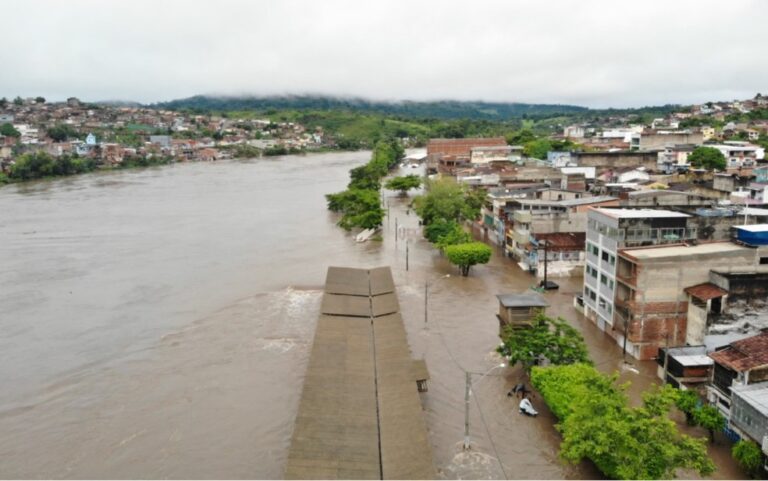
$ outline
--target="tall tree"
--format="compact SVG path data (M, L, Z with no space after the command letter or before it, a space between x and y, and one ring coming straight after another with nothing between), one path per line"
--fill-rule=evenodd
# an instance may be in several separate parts
M390 190L397 190L401 196L407 195L407 190L416 189L421 186L421 178L416 175L409 175L395 177L389 180L385 185L386 188Z
M483 264L488 263L492 254L492 249L484 243L478 242L471 242L462 244L450 245L445 248L444 252L449 261L460 268L463 276L468 276L471 267L478 264Z
M715 169L720 170L724 170L726 167L726 160L723 154L717 148L705 146L701 146L694 149L692 153L688 157L688 162L695 167L702 167L711 170Z
M21 136L21 133L16 129L15 129L13 125L9 123L0 124L0 135L8 137L13 137L17 138Z

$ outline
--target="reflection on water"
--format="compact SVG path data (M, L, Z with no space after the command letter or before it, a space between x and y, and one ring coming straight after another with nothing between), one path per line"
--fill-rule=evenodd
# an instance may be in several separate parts
M428 392L421 396L439 475L444 478L592 478L600 476L589 464L567 465L558 460L559 437L552 425L556 422L539 398L532 400L542 414L536 418L521 417L506 393L523 375L510 367L475 382L470 420L472 451L461 450L464 431L464 369L483 372L498 362L492 349L498 344L495 294L527 290L534 280L497 252L489 265L477 267L464 279L418 235L409 240L409 270L405 270L405 239L394 241L394 223L418 232L418 219L406 213L406 201L392 196L383 241L358 244L334 225L335 217L326 211L323 194L344 188L348 169L368 160L368 152L223 163L178 165L144 170L104 173L0 188L0 242L6 254L0 276L0 299L5 314L0 319L0 382L0 478L280 478L282 474L328 265L367 266L392 265L413 356L426 359L431 373ZM619 349L576 314L570 304L579 280L563 281L559 292L547 293L552 313L569 318L586 333L597 364L609 372L621 365ZM653 369L641 366L640 374L624 373L638 391L652 381ZM429 322L424 324L423 283L452 273L430 287ZM736 477L739 473L725 469L723 477Z

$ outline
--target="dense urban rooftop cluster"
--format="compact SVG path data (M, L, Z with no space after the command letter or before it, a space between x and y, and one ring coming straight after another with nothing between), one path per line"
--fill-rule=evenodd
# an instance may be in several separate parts
M508 145L504 138L431 139L425 155L416 157L425 161L430 175L453 178L474 189L486 189L487 197L479 218L470 223L475 233L489 243L497 245L523 269L543 279L541 288L557 288L549 279L565 276L583 276L583 287L573 304L621 347L627 358L659 361L659 377L678 388L696 390L727 419L725 432L732 440L751 439L768 455L768 302L768 171L763 142L768 124L762 117L766 99L758 95L755 99L742 102L704 104L645 125L605 128L583 125L566 126L561 138L578 144L580 148L548 152L537 159L525 154L528 146ZM737 123L728 117L751 115L756 119ZM718 161L701 161L703 153Z

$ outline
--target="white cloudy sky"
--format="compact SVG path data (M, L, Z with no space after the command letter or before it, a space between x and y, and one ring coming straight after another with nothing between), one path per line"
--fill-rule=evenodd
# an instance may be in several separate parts
M167 100L203 93L242 94L316 93L360 96L377 99L447 99L557 103L620 107L744 98L768 91L768 0L653 0L421 1L239 1L233 0L199 1L13 0L2 2L0 28L4 42L0 54L0 97L41 95L56 101L73 95L86 100L122 99L149 102Z

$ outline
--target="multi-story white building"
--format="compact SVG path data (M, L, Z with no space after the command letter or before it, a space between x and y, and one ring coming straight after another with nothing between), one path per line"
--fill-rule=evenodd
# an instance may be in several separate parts
M605 331L613 327L615 316L616 270L618 250L627 247L675 243L697 238L696 229L687 228L688 214L667 210L639 209L615 209L598 207L589 209L587 216L586 255L583 293L585 316L595 322L601 330Z

